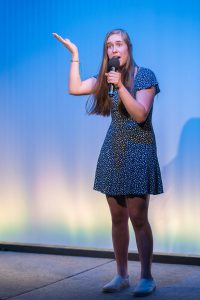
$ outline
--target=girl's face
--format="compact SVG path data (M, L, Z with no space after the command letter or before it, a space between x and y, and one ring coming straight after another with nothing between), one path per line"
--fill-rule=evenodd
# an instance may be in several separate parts
M118 34L113 34L108 38L106 43L107 47L107 54L109 59L111 59L113 57L118 57L120 62L120 66L121 68L125 64L127 60L129 55L128 51L128 47L124 40L123 39L121 34L120 33Z

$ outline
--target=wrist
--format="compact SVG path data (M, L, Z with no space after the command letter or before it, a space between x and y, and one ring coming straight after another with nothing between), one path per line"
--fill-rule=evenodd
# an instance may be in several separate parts
M74 61L79 61L79 57L78 53L73 53L72 56L71 60Z
M121 83L122 84L118 85L118 92L124 90L124 88L125 88L123 84Z

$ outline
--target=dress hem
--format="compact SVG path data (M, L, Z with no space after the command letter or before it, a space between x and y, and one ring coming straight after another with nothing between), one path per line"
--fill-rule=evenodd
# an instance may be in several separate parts
M122 196L135 195L135 196L138 195L159 195L164 193L164 191L163 190L155 192L150 191L146 191L136 192L138 193L134 192L118 193L114 192L114 193L103 191L99 189L93 188L94 191L100 192L106 195L118 196Z

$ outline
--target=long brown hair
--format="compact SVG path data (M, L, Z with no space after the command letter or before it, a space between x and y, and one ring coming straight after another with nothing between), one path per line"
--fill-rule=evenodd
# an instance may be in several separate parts
M115 29L109 32L108 32L106 36L104 41L103 52L103 56L95 87L95 91L92 97L89 98L86 104L86 110L89 115L94 114L106 116L110 115L112 103L111 99L108 95L108 87L107 80L105 74L107 71L108 58L107 51L107 41L110 36L114 34L120 34L127 45L129 55L126 63L121 69L123 85L130 91L133 85L133 77L135 69L135 65L132 54L132 46L129 35L125 30L121 29ZM119 104L119 110L122 115L128 116L126 109L122 101L120 99ZM91 102L89 105L89 100Z

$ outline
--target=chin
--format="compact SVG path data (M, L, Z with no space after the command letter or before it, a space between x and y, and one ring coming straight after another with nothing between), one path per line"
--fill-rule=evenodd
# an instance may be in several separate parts
M120 63L120 68L123 68L124 67L126 63Z

